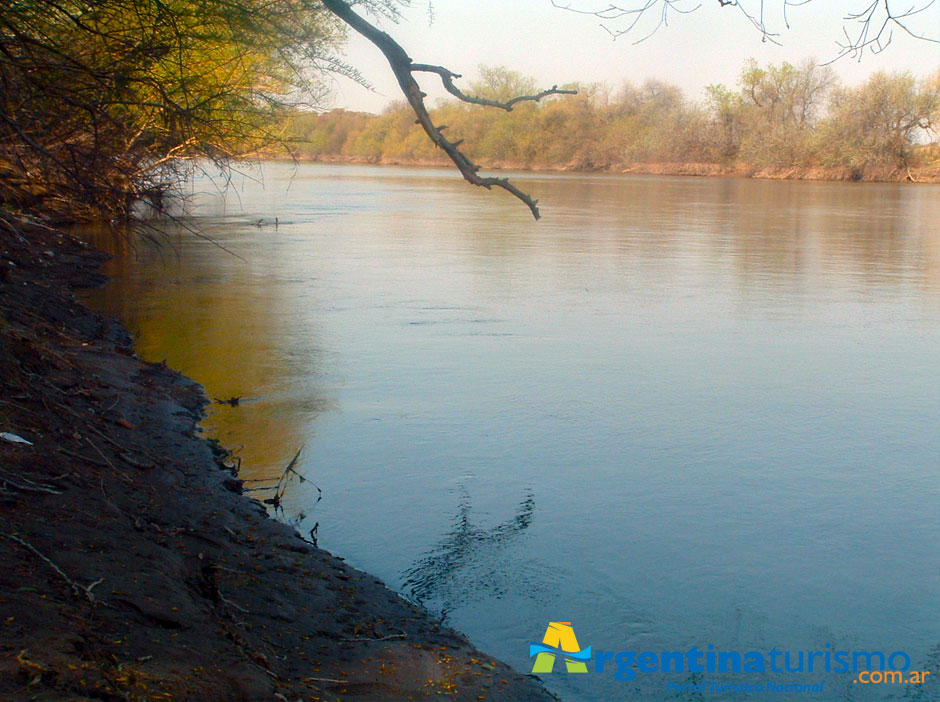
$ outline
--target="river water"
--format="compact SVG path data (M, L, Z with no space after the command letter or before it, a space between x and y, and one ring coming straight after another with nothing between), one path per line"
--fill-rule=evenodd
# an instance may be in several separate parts
M940 459L940 187L598 175L517 174L517 182L542 200L542 222L505 193L474 190L449 170L274 164L234 177L223 192L203 177L191 183L192 209L181 225L157 225L146 234L163 245L125 238L106 270L116 279L90 298L133 330L141 354L195 377L216 398L242 397L238 406L214 406L206 430L239 451L244 479L278 476L300 446L299 473L284 495L284 515L331 550L439 614L482 648L528 673L530 641L541 642L549 621L571 622L581 648L609 651L760 651L808 652L876 650L909 654L912 669L937 668L940 622L938 486ZM566 700L934 699L936 686L855 684L856 675L818 672L678 674L606 671L567 675L560 659L545 683ZM769 684L820 684L822 693L768 692ZM711 682L765 685L763 690L711 692Z

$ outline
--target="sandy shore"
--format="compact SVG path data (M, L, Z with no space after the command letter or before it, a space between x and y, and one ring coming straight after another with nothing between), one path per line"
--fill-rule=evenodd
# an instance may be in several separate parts
M6 700L409 700L444 696L460 700L555 700L539 682L474 649L462 635L445 627L368 575L302 540L292 528L269 518L263 506L243 495L241 483L226 467L225 451L198 436L197 428L206 400L200 386L163 365L143 363L135 356L128 333L115 321L92 312L74 300L71 289L104 282L94 270L103 257L63 234L32 226L14 226L4 219L0 233L0 430L31 443L0 439L0 697Z

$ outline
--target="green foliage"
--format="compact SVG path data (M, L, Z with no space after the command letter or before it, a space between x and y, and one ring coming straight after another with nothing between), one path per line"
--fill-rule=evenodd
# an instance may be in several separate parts
M270 129L281 106L302 98L315 100L322 92L319 69L331 67L327 56L343 37L337 22L314 0L13 0L0 7L0 79L4 88L0 104L0 203L34 207L66 217L122 216L136 200L148 197L158 204L164 192L178 179L183 157L203 157L223 161L261 150L276 142L278 135Z

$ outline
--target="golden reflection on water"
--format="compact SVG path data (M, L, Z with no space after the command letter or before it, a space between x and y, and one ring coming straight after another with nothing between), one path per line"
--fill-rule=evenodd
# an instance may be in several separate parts
M308 446L300 465L324 492L291 491L285 512L308 511L304 532L318 520L321 543L436 609L494 654L525 666L522 642L553 603L599 641L621 641L627 626L662 651L701 635L726 646L778 641L806 650L846 641L909 647L921 660L937 637L919 613L936 608L935 572L928 560L910 558L905 545L937 540L930 474L936 463L937 320L940 315L940 186L775 182L740 179L518 174L518 185L541 199L543 219L536 224L512 197L472 189L448 171L309 165L266 165L265 189L246 182L237 199L203 198L193 224L242 256L238 258L172 227L161 247L98 240L120 254L105 270L117 279L92 295L94 305L118 315L135 334L140 355L172 366L203 383L214 398L247 397L236 407L213 405L205 427L244 457L244 477L277 476L302 443ZM614 699L623 689L593 679L564 692L572 700ZM661 690L645 689L636 699L662 700ZM864 607L894 595L890 609Z
M329 405L325 398L291 391L291 378L298 369L283 361L284 354L279 345L284 332L276 286L261 291L243 268L230 255L222 253L223 278L218 274L219 262L208 263L197 257L179 255L171 238L158 242L139 241L124 233L116 237L104 230L82 232L92 244L114 255L102 271L113 278L103 289L88 293L94 306L118 317L133 334L138 355L148 361L165 361L168 366L201 383L210 399L240 398L236 406L211 402L203 424L208 436L217 438L241 460L243 479L276 478L307 438L313 419ZM307 358L311 372L315 374L316 358Z
M376 242L377 256L388 242L414 247L416 265L440 265L438 257L453 254L472 264L482 292L494 289L509 297L526 294L525 280L556 275L578 255L579 265L619 271L610 281L677 281L692 271L704 286L731 272L739 299L770 306L782 287L809 295L848 289L888 292L896 281L931 291L940 291L940 208L935 187L834 183L769 182L744 179L526 175L527 186L542 198L546 217L538 225L518 216L517 202L468 189L462 182L433 176L425 181L408 171L369 169L360 172L375 180L379 212L357 225L364 229L382 224L364 240ZM212 246L191 247L186 229L170 227L147 235L158 243L102 230L85 232L95 245L116 255L104 268L115 279L102 290L89 293L94 305L118 316L133 333L141 357L166 363L202 383L211 399L243 398L237 407L210 404L204 428L241 456L245 478L276 476L314 429L313 419L332 405L325 386L317 382L322 348L316 338L316 316L255 268L251 253L245 261ZM249 252L267 237L285 236L285 230L250 226L259 213L266 215L263 194L236 224L210 218L227 212L219 199L211 201L200 227L240 227ZM322 187L322 173L299 171L285 205L301 203L305 187ZM400 193L428 190L420 205L421 219L410 209L396 210ZM292 351L284 339L296 324L304 324L302 349ZM340 177L358 178L359 169L339 169ZM446 226L455 213L465 226ZM296 388L297 378L315 379Z

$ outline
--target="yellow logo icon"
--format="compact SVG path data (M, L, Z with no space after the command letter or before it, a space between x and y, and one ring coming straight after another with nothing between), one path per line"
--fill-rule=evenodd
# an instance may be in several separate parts
M532 673L549 673L553 672L555 660L558 655L563 655L568 673L588 673L587 664L591 657L590 645L586 649L581 650L570 622L549 622L542 644L530 641L530 657L535 657Z

